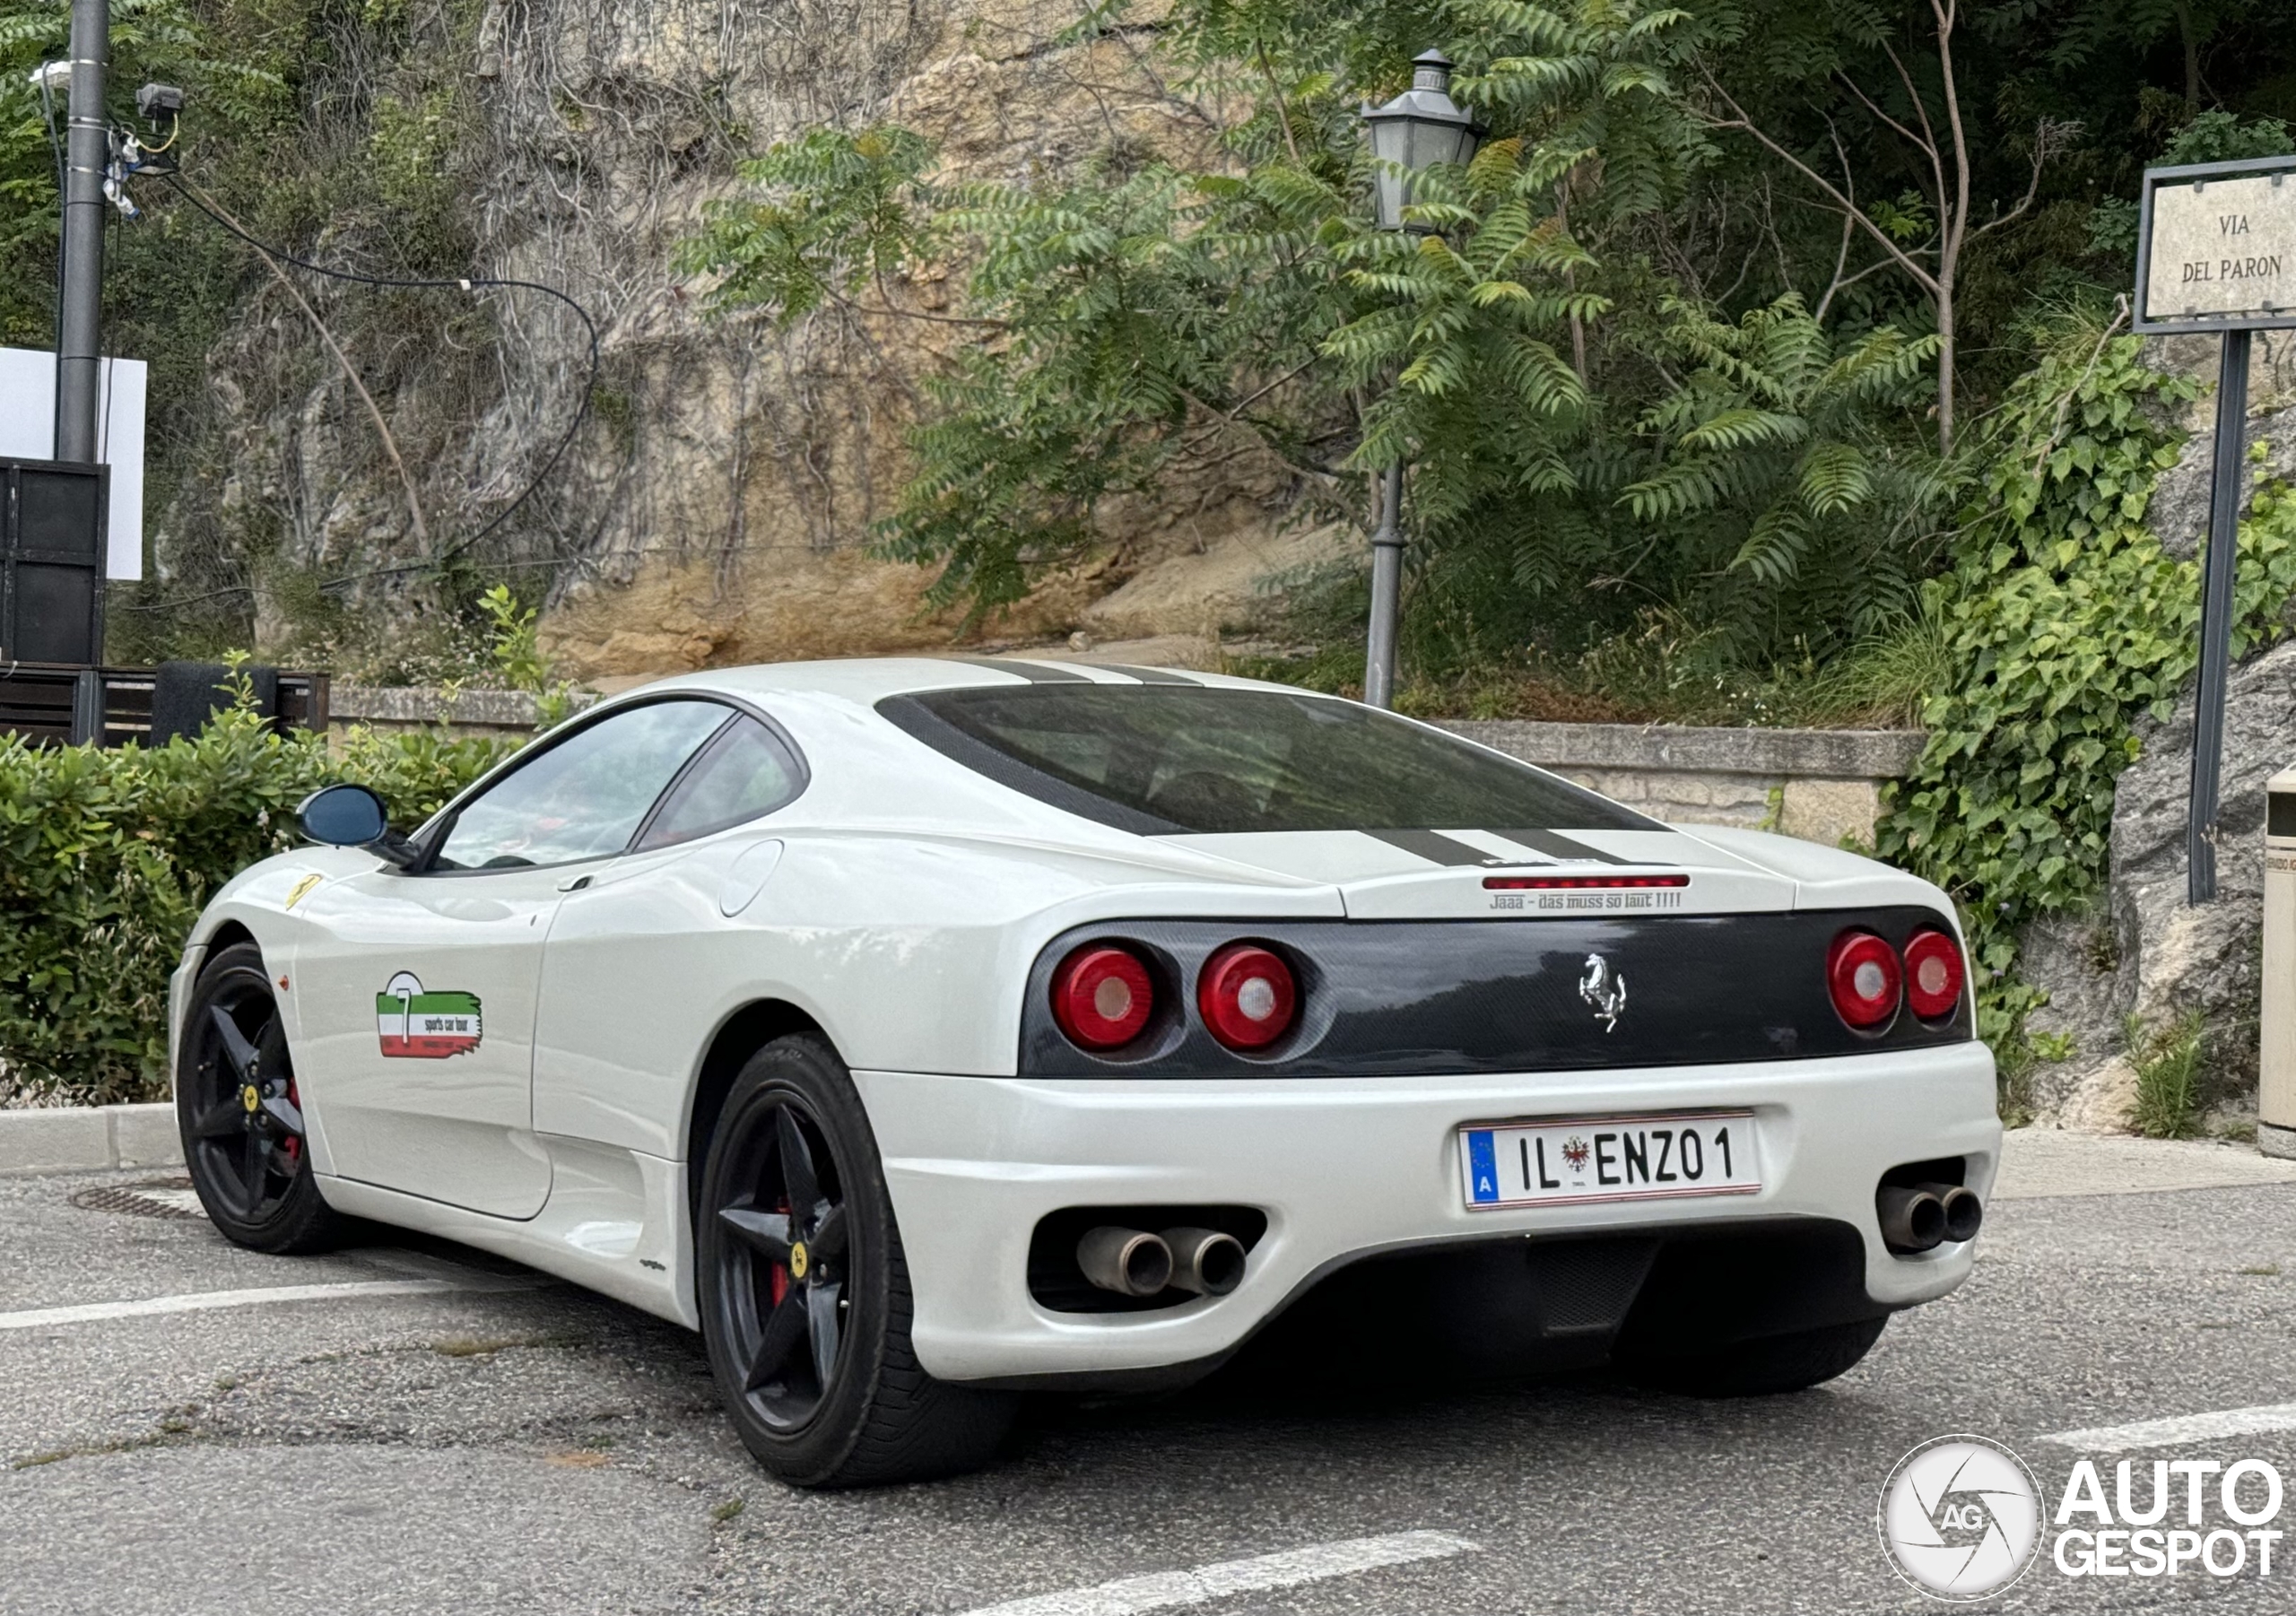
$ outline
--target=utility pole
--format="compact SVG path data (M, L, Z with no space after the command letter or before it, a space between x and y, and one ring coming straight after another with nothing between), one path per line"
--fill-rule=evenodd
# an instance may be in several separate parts
M63 269L58 314L54 456L59 461L88 463L100 458L99 421L101 390L100 324L107 200L102 188L110 158L109 123L105 109L109 54L109 0L72 0L66 172L62 223Z

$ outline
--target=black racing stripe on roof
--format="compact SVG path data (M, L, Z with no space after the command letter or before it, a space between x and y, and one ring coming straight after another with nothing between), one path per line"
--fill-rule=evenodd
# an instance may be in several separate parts
M1112 664L1098 664L1109 671L1125 674L1146 684L1161 685L1178 685L1204 688L1201 681L1184 673L1165 668Z
M1418 829L1366 830L1364 833L1399 849L1443 865L1480 867L1509 862L1504 859L1438 831Z
M944 659L966 663L1013 675L1032 683L1093 683L1089 676L1067 669L1017 660L972 656L954 656Z
M1613 864L1646 864L1651 861L1629 860L1611 855L1552 830L1538 829L1492 828L1491 833L1529 847L1556 859Z

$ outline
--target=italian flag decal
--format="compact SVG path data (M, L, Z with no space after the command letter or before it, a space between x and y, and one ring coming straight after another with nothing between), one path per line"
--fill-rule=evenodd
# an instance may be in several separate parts
M474 1050L482 1039L481 1003L476 995L456 991L428 992L412 973L399 972L376 1000L380 1051L385 1057L441 1058Z

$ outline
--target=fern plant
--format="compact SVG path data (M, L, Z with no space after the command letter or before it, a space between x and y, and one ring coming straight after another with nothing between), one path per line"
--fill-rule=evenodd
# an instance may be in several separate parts
M1908 337L1888 326L1839 344L1791 293L1732 324L1676 300L1658 353L1689 367L1682 381L1643 413L1637 429L1655 447L1656 469L1622 490L1621 498L1634 516L1699 562L1735 544L1725 566L1772 592L1831 582L1834 617L1859 638L1915 613L1917 584L1931 557L1929 520L1955 485L1953 471L1902 432L1890 430L1931 388L1921 369L1935 358L1935 336Z

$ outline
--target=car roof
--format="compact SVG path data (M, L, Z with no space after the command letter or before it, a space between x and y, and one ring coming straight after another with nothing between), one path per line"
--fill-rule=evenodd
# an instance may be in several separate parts
M670 691L711 691L735 697L764 698L778 695L817 695L870 706L885 697L941 690L1042 683L1274 690L1301 696L1317 694L1296 687L1191 670L1143 667L1044 657L950 655L855 658L765 664L701 671L665 679L622 694L616 700Z

